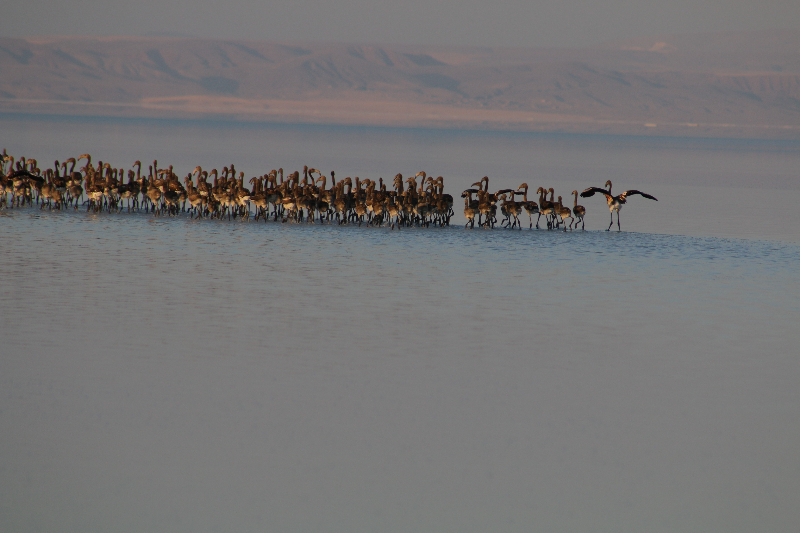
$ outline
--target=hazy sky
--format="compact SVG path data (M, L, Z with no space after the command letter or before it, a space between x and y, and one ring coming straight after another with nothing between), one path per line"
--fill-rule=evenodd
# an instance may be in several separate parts
M668 33L689 33L732 30L800 29L800 0L380 0L295 0L280 2L251 0L80 0L71 3L60 0L11 0L3 8L0 20L0 36L46 35L132 35L167 34L260 40L299 40L439 44L491 46L588 46L612 39Z

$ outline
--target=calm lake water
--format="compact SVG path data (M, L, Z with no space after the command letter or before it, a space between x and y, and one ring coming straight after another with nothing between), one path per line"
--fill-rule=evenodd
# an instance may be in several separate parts
M635 196L622 212L622 232L605 232L609 213L601 198L581 199L588 210L586 232L380 228L210 221L123 213L111 215L17 209L0 211L0 310L0 531L336 531L615 531L792 531L800 521L800 388L800 219L800 143L472 133L439 131L21 118L0 117L8 152L49 161L87 152L118 167L154 159L184 175L198 164L210 169L234 163L248 175L309 166L372 179L422 171L445 176L446 191L454 195L486 174L492 187L553 186L558 196L612 179L615 190L637 188L657 196L658 203Z

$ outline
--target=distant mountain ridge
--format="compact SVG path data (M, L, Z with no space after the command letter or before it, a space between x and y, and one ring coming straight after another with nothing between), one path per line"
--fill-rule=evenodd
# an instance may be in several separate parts
M510 49L322 43L282 43L163 37L62 37L0 38L0 112L70 114L137 117L220 118L235 120L527 130L800 138L800 32L784 31L653 37L609 42L592 49Z

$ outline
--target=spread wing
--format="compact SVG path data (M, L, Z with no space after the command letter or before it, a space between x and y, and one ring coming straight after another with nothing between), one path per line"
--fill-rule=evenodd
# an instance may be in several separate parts
M582 197L590 197L597 193L603 194L605 196L609 196L608 191L597 187L591 187L584 190L580 195Z
M624 192L620 195L620 199L624 199L628 196L633 195L640 195L646 198L657 201L657 199L653 196L643 192L636 190L628 190Z

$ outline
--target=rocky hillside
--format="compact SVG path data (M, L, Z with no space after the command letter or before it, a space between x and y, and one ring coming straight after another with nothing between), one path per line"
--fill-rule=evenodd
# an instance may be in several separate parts
M205 118L210 117L245 120L531 130L776 137L799 137L800 128L800 32L760 32L685 36L667 36L607 43L591 50L539 49L493 49L235 41L204 39L126 37L45 37L21 39L0 38L0 112Z

